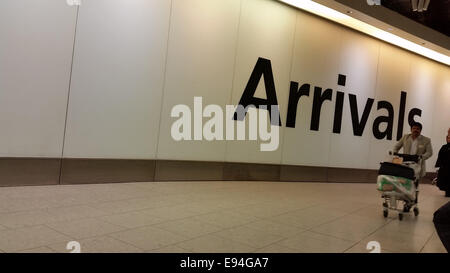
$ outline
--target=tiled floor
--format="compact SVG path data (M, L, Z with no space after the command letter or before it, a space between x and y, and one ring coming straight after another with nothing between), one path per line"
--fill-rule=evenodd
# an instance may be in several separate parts
M292 183L270 182L171 182L157 183L146 183L20 187L0 188L0 252L70 252L66 248L68 241L78 241L81 245L81 252L251 252L259 253L342 252L369 252L366 248L368 241L378 241L381 245L382 252L446 252L432 224L432 213L449 200L435 186L421 185L420 216L407 215L401 223L397 218L397 214L392 212L386 220L382 215L381 199L373 184Z

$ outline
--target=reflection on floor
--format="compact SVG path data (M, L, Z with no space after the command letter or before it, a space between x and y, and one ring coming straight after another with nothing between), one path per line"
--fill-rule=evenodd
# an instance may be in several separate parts
M396 213L391 213L386 220L382 214L381 199L373 184L293 183L271 182L173 182L152 183L20 187L0 188L0 252L70 252L66 248L68 241L78 241L81 245L81 252L244 252L268 253L331 252L369 252L366 248L368 241L379 241L382 252L446 252L436 234L432 221L433 212L449 200L435 186L421 185L420 214L417 218L412 214L399 221Z

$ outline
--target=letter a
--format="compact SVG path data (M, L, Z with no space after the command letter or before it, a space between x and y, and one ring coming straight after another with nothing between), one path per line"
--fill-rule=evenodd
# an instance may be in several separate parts
M253 105L257 108L259 108L264 104L269 111L269 115L272 116L272 107L268 107L273 105L278 106L274 81L272 69L270 60L259 57L257 62L255 66L242 96L238 105L242 105L246 109L248 105ZM256 90L262 76L264 76L264 80L267 99L263 99L254 97ZM242 116L238 116L236 111L233 120L243 120L246 113ZM279 118L277 123L271 125L281 126L281 119Z

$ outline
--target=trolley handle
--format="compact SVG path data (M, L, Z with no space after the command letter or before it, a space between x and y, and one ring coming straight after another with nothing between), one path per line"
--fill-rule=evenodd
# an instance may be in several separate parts
M422 159L422 156L420 155L413 155L397 153L393 152L395 153L392 154L400 157L402 157L405 162L407 161L411 161L417 163Z

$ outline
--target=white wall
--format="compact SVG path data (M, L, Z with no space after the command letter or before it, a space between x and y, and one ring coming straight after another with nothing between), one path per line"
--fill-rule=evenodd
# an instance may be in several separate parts
M374 98L377 78L377 73L378 59L380 43L373 39L347 29L341 33L342 37L341 49L336 57L339 63L339 73L347 76L346 86L339 89L345 93L343 113L342 128L341 134L331 134L330 153L328 165L334 167L368 168L368 162L371 155L369 153L370 140L373 138L372 133L372 121L375 113L372 109L362 136L354 136L350 111L349 94L353 94L357 95L358 117L361 118L368 98Z
M238 104L253 69L259 57L272 60L271 61L277 95L277 99L280 106L280 114L283 125L286 116L288 92L289 86L290 70L292 62L292 55L295 30L296 14L295 10L271 0L246 0L242 2L242 7L239 31L239 38L237 48L231 103L233 106ZM277 151L270 152L260 152L260 142L256 141L229 141L227 144L226 161L237 162L274 163L278 164L281 162L282 146L281 142ZM261 79L258 86L255 96L265 98L264 80ZM284 127L280 129L280 139L283 140Z
M242 162L376 169L387 151L395 144L401 91L408 92L403 132L409 132L408 111L415 107L422 109L423 134L432 138L435 154L441 146L450 123L450 71L448 67L272 0L85 0L80 7L76 37L65 141L64 157L199 160ZM8 0L0 3L0 125L0 156L61 156L76 10L58 1ZM179 103L193 106L194 96L203 96L203 107L209 104L238 104L258 57L270 59L281 113L280 144L275 152L260 152L260 142L216 141L173 141L169 130L176 119L170 116L171 108ZM393 140L377 140L372 133L373 120L387 111L376 109L379 100L389 101L395 108ZM301 98L298 105L296 128L286 128L286 121L290 81L311 84L310 96ZM368 98L375 99L363 136L353 136L348 94L357 94L359 118ZM319 132L309 130L315 86L333 89L332 101L326 101L322 107ZM345 93L341 134L332 133L337 89ZM260 80L255 96L265 98L264 80ZM337 85L338 74L346 74L346 87ZM435 155L427 166L430 172L435 160Z
M76 8L68 6L64 1L52 0L1 0L0 5L0 157L61 157L70 73L76 16Z
M401 91L407 91L407 104L411 99L410 91L408 87L411 60L414 55L401 49L382 43L380 49L378 65L377 80L375 90L375 97L376 101L389 101L394 107L394 120L392 140L379 140L372 136L370 137L369 162L369 167L375 166L384 159L388 150L392 149L392 147L396 142L398 128L399 110L400 105ZM410 129L407 120L408 110L406 108L403 133L407 133ZM376 104L373 110L378 115L388 115L387 111L381 109L376 112ZM371 130L372 123L369 123L369 130ZM430 125L423 123L424 127ZM426 132L425 127L424 133Z
M303 13L298 13L296 23L295 42L293 54L292 67L290 74L290 81L294 81L299 83L299 87L305 83L311 84L310 95L301 97L298 103L295 128L286 128L283 143L283 153L282 164L314 166L328 166L331 135L333 124L334 107L331 107L335 102L325 102L321 112L319 132L310 130L310 126L312 113L314 86L319 86L324 89L330 87L334 89L337 82L337 77L339 70L339 63L336 57L339 55L342 41L342 35L343 29L336 25L328 23L328 21L319 19L314 16ZM279 90L284 93L289 92L286 90ZM286 119L282 121L286 124ZM285 108L281 110L288 111ZM322 35L326 33L330 35Z
M224 161L226 145L225 141L215 141L211 142L203 141L178 142L172 139L171 134L172 119L170 117L171 111L174 105L181 104L187 105L193 109L194 96L203 97L203 105L216 104L222 107L230 103L234 69L241 0L194 0L190 1L180 0L174 0L173 2L169 40L167 69L161 118L161 126L159 134L158 159L186 159L187 155L192 160Z
M103 158L135 158L140 159L155 158L156 154L165 66L171 2L166 0L96 0L92 1L83 1L80 7L75 47L65 148L64 157Z

